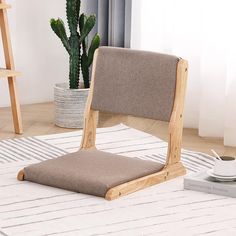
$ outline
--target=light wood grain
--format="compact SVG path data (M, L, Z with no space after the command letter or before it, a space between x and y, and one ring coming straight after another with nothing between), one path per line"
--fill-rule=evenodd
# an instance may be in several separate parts
M3 77L1 78L9 77L20 76L20 73L14 70L2 69L0 69L0 78Z
M89 95L86 104L86 106L84 114L84 122L83 135L81 143L81 149L84 149L95 148L96 136L96 131L98 116L98 111L95 111L91 109L91 105L92 101L94 86L95 73L94 72L96 68L96 64L98 52L98 50L96 50L94 54L92 73L92 75L90 89Z
M20 170L17 175L17 180L19 181L23 181L24 179L24 170Z
M2 39L4 53L5 59L6 69L13 71L15 70L13 55L11 43L9 27L6 8L2 9L0 9L0 24ZM16 75L14 73L11 75L7 76L8 80L9 90L11 103L13 120L14 124L15 133L20 134L23 132L22 125L22 121L20 107L19 100L17 94L15 78ZM0 4L5 4L5 0L0 0ZM9 70L8 73L10 73Z
M0 9L7 9L11 8L11 5L4 3L0 3Z
M181 157L182 138L183 124L183 113L185 96L187 80L188 64L186 60L180 59L177 66L176 88L175 95L174 104L172 113L168 129L169 135L168 145L167 164L173 164L179 162Z
M183 166L181 162L179 162L174 164L170 164L167 166L162 170L154 174L149 175L120 185L110 189L106 194L105 199L108 200L113 200L123 196L134 192L151 186L156 184L161 183L174 178L184 175L186 171L185 167Z

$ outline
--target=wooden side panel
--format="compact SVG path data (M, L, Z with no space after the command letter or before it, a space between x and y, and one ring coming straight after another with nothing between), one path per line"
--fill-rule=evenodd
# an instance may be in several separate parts
M92 72L92 76L90 90L86 105L84 116L84 122L83 135L80 148L83 149L95 148L96 136L96 131L98 116L98 111L95 111L91 109L91 105L93 96L94 83L95 75L96 64L98 51L99 50L98 48L95 52L94 57Z
M169 131L168 129L169 134L168 147L167 161L167 165L170 164L178 163L180 161L181 155L182 138L183 126L183 115L184 103L186 87L187 83L188 65L187 61L180 59L179 63L178 64L177 69L176 88L174 105L169 125Z
M1 9L0 12L0 26L1 30L2 38L4 53L5 57L6 69L14 70L15 69L12 50L11 44L9 27L7 15L7 10L5 9ZM15 80L15 76L9 76L8 79L9 90L11 102L12 112L15 131L15 133L20 134L23 132L22 129L22 121L20 109L20 106L17 94ZM5 0L0 0L0 4L5 4Z
M113 200L125 195L129 194L134 192L145 188L174 178L185 174L187 172L186 171L181 162L172 165L169 165L161 171L154 174L143 177L126 183L120 185L110 189L106 194L105 199L108 200Z

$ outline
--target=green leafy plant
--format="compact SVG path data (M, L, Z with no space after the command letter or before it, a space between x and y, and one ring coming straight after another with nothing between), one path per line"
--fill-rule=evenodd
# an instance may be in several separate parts
M89 46L88 40L88 36L90 32L93 28L96 22L96 18L94 14L87 17L84 13L80 14L81 0L67 0L66 5L66 9L67 21L70 33L70 36L68 37L66 32L65 25L62 19L51 19L50 23L51 27L54 32L60 39L62 43L69 55L69 64L70 68L69 73L69 81L70 89L79 89L80 73L80 68L82 69L82 73L84 82L84 88L90 88L90 82L89 69L92 63L95 50L99 47L100 43L100 38L98 34L93 37ZM82 48L82 53L80 52Z

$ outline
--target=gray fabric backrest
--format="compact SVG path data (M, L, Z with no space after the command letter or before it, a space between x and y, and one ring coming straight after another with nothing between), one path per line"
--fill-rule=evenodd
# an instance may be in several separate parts
M123 114L165 121L169 121L172 111L175 93L176 75L179 58L174 56L156 53L140 51L128 49L107 47L100 47L98 53L95 72L94 91L91 108L95 110L99 110L105 112Z

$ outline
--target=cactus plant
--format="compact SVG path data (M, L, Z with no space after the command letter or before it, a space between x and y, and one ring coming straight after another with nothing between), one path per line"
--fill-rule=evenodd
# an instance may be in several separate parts
M91 15L87 17L83 12L80 16L80 13L81 0L66 0L66 9L67 21L70 33L70 36L68 37L66 32L65 25L62 19L51 19L50 23L51 27L54 32L60 39L62 43L69 55L69 63L70 67L69 72L69 83L70 89L79 89L80 73L80 68L82 68L83 79L85 89L90 87L89 73L89 69L92 63L95 50L99 47L100 42L100 38L98 34L95 35L91 41L89 48L88 47L88 36L90 32L96 23L96 19L95 15ZM81 53L81 47L82 49L82 56Z

